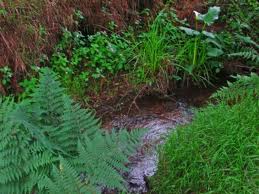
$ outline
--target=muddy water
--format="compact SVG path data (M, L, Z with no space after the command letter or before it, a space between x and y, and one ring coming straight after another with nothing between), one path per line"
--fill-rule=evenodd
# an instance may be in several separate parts
M141 146L136 150L136 154L131 157L128 166L130 170L125 176L128 184L128 191L131 193L144 193L148 191L148 187L146 182L147 178L153 176L156 171L157 167L158 160L157 147L163 143L170 132L174 131L177 126L188 123L191 119L193 115L192 113L192 109L188 107L185 103L175 102L173 103L167 103L163 104L159 103L153 104L151 109L143 108L146 110L138 114L129 116L123 115L115 117L109 124L110 127L119 129L124 128L131 130L138 128L146 128L147 131L143 137L141 142Z

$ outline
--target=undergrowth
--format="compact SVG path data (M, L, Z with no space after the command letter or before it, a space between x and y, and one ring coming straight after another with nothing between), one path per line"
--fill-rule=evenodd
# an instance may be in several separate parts
M258 47L259 49L258 42L259 29L258 22L259 18L258 14L259 8L259 2L256 0L242 0L238 1L210 0L209 3L213 5L217 4L217 5L222 7L223 11L221 23L225 24L225 28L223 34L228 34L230 41L227 37L222 41L227 41L228 43L225 48L227 54L230 60L239 60L246 65L252 67L258 68L259 63L258 58L259 60Z
M208 13L201 14L194 10L195 20L180 20L177 16L177 11L173 9L169 1L164 1L165 5L157 15L144 9L141 13L146 13L149 18L140 18L134 22L139 23L119 31L121 26L119 21L115 20L116 13L111 13L113 19L103 18L108 27L99 28L106 31L93 32L88 29L95 20L86 3L77 5L76 1L71 1L71 9L66 8L67 4L61 2L51 3L47 0L40 3L34 0L14 2L5 0L0 2L0 20L3 24L1 35L3 50L8 52L1 62L0 73L0 92L4 94L21 89L16 85L21 77L26 78L21 87L34 86L30 75L37 75L32 67L48 65L60 75L62 83L76 99L83 99L86 93L97 94L102 91L103 83L108 83L119 74L124 74L132 85L137 86L147 85L163 93L167 93L170 87L182 87L194 85L205 86L211 85L225 64L232 60L234 65L242 63L241 67L249 65L249 71L258 71L259 56L258 51L258 4L256 0L229 1L217 0L208 0ZM22 38L11 34L16 30L11 30L10 26L15 26L21 30ZM30 67L30 72L24 77L18 72L24 71ZM63 34L56 45L57 36L61 31L63 25ZM96 8L100 11L103 9L109 12L106 8L98 4ZM131 5L140 6L141 2L135 0ZM52 17L43 17L46 9ZM27 97L31 90L26 90L22 97ZM132 3L125 1L125 8ZM125 9L118 3L118 10ZM51 56L48 46L53 47ZM108 7L115 5L116 1L112 2ZM110 1L105 1L103 5L106 5ZM69 13L64 13L63 9L66 9ZM215 32L224 30L221 34ZM23 44L16 45L16 41Z
M129 59L129 55L131 54L129 43L121 36L115 33L108 34L105 32L99 32L93 35L85 37L81 32L71 32L65 29L61 41L56 47L54 54L52 55L51 62L52 69L62 77L62 82L65 87L69 89L70 93L81 97L85 95L85 90L88 89L102 79L105 80L110 76L114 76L121 71L127 69L126 65Z
M253 74L250 76L238 76L236 82L229 85L229 87L222 89L213 96L218 102L216 105L212 104L198 111L192 123L186 126L178 128L170 137L160 152L158 170L155 176L151 178L152 192L154 193L169 194L173 193L177 194L188 193L231 193L254 194L258 193L258 164L259 154L258 150L259 102L259 75Z

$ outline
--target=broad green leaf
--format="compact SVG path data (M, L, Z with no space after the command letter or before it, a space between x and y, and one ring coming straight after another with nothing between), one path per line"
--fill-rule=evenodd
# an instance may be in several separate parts
M215 35L213 33L205 31L202 31L202 35L203 34L208 37L214 39L215 37Z
M215 48L208 48L207 56L208 55L210 57L216 57L220 56L224 53L221 49Z
M218 47L218 48L222 48L222 45L215 39L207 38L206 41L208 43L210 43Z
M207 13L205 14L200 14L199 12L195 11L194 12L197 20L202 21L206 24L210 26L211 25L215 22L214 21L218 19L219 18L220 8L221 7L213 6L215 7L210 7Z
M180 27L179 28L184 31L187 35L192 35L190 36L196 35L200 35L200 32L197 31L190 28L187 28L182 26Z

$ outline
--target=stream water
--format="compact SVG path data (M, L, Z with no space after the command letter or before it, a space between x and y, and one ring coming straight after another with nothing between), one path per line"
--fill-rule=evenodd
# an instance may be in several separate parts
M160 112L148 110L145 111L140 114L128 116L124 115L118 116L113 119L109 124L110 127L119 129L126 128L132 130L139 128L144 128L148 130L142 138L140 146L136 152L136 154L129 158L130 161L128 165L129 169L129 173L125 174L125 178L127 181L128 191L131 193L144 193L148 191L147 178L153 176L156 171L157 167L158 159L157 147L163 143L168 135L168 133L172 132L176 127L176 126L188 123L192 118L193 114L191 109L184 103L179 102L175 102L172 104L153 104L153 108L155 106L162 108L164 111ZM167 111L165 106L170 106L172 107L167 107Z

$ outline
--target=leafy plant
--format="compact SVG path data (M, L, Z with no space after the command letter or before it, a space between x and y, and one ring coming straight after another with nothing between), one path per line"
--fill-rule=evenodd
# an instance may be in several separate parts
M1 7L0 10L0 17L1 15L4 16L7 14L7 10L6 9ZM4 3L2 2L4 1L0 0L0 4Z
M129 43L125 39L118 35L113 33L114 34L109 35L105 32L98 32L94 35L88 37L90 43L89 48L89 64L95 71L92 76L95 78L104 77L108 73L115 74L121 70L125 70L126 68L127 61L129 57L129 54L131 54Z
M248 36L244 36L240 35L237 34L234 38L235 42L239 42L236 44L236 43L231 46L235 48L230 48L228 52L229 52L228 57L233 58L245 59L247 65L249 65L253 67L259 67L259 56L258 52L259 46L256 42L252 40L252 38Z
M259 157L258 146L259 106L258 102L259 88L259 75L253 74L249 77L238 76L238 80L227 88L224 88L214 95L219 100L217 105L210 104L209 106L198 111L192 123L186 126L178 128L170 137L160 152L158 170L156 174L151 180L152 193L170 194L171 193L209 193L213 194L220 193L258 193L258 161ZM233 104L229 105L228 98L233 99L240 99Z
M256 38L258 34L258 16L259 2L256 0L238 0L240 1L232 0L227 2L227 3L223 0L211 0L210 4L215 4L222 5L223 10L224 14L224 18L223 18L227 24L227 26L232 30L230 31L234 31L239 34L249 36L253 38Z
M258 67L259 65L259 55L257 51L255 49L251 48L245 48L247 49L242 49L242 51L234 53L229 54L228 56L231 57L237 57L242 58L246 60L249 60L255 63L253 65Z
M252 72L250 76L240 76L242 75L232 76L232 77L236 79L236 81L232 83L233 82L228 82L228 86L227 87L223 87L214 94L210 97L214 99L215 99L219 102L224 102L228 103L228 102L232 101L232 103L236 103L244 98L248 96L258 96L259 92L259 79L257 74L253 73Z
M7 66L2 67L0 69L1 81L4 86L5 86L9 85L13 74L11 69Z
M99 80L106 77L110 75L114 75L121 71L125 70L128 58L131 53L128 41L121 36L112 32L111 36L104 32L97 32L96 34L86 37L79 32L70 32L65 30L62 38L59 44L57 45L56 50L51 59L52 67L62 78L62 83L69 89L70 93L75 94L78 96L84 96L85 89L89 87L89 82Z
M65 29L64 30L63 35L61 40L57 46L56 45L56 50L51 59L51 63L53 70L59 74L62 78L62 82L64 86L68 88L69 91L73 94L80 94L80 90L83 92L87 84L88 78L87 76L81 76L85 74L82 70L84 68L85 62L87 58L87 53L86 40L84 36L79 32L71 32Z
M164 62L167 57L166 48L167 44L165 40L165 34L159 32L158 26L154 25L153 25L148 32L142 35L142 39L140 43L139 55L139 59L138 63L142 64L138 66L136 70L137 74L138 77L140 81L149 82L153 82L157 75L160 70L164 68L163 65Z
M29 97L33 92L36 87L36 86L38 82L38 78L34 77L33 77L29 79L24 79L20 84L20 85L23 89L23 91L19 96L19 101L21 101Z
M220 9L219 7L210 7L206 14L201 14L195 11L195 23L196 29L193 29L186 27L181 26L180 29L184 31L190 38L186 38L181 47L179 49L175 61L177 69L177 73L183 78L182 83L189 85L189 81L191 80L198 84L202 83L204 85L208 84L214 72L218 73L221 67L221 63L216 59L223 54L222 46L217 39L216 35L213 33L205 30L207 26L211 26L219 17ZM198 21L202 21L204 23L202 28L199 32L198 27Z
M259 33L258 29L258 22L259 18L258 16L259 6L259 2L256 0L241 0L237 1L233 0L226 2L222 0L211 0L210 3L213 4L222 5L223 11L222 23L226 24L224 28L224 34L230 34L232 40L226 45L225 49L228 55L231 60L240 59L244 66L257 67L258 65L258 46L256 42Z
M0 193L12 194L13 193L67 193L71 194L78 193L101 193L101 187L105 186L109 188L117 188L121 190L125 190L124 181L120 172L126 171L127 167L123 165L128 162L128 157L133 153L143 132L139 130L129 133L124 130L117 132L108 133L101 130L99 120L95 118L91 111L80 108L80 105L73 102L70 97L64 94L65 89L61 87L56 74L46 67L41 71L39 82L36 88L33 92L32 97L17 104L10 98L0 101Z

